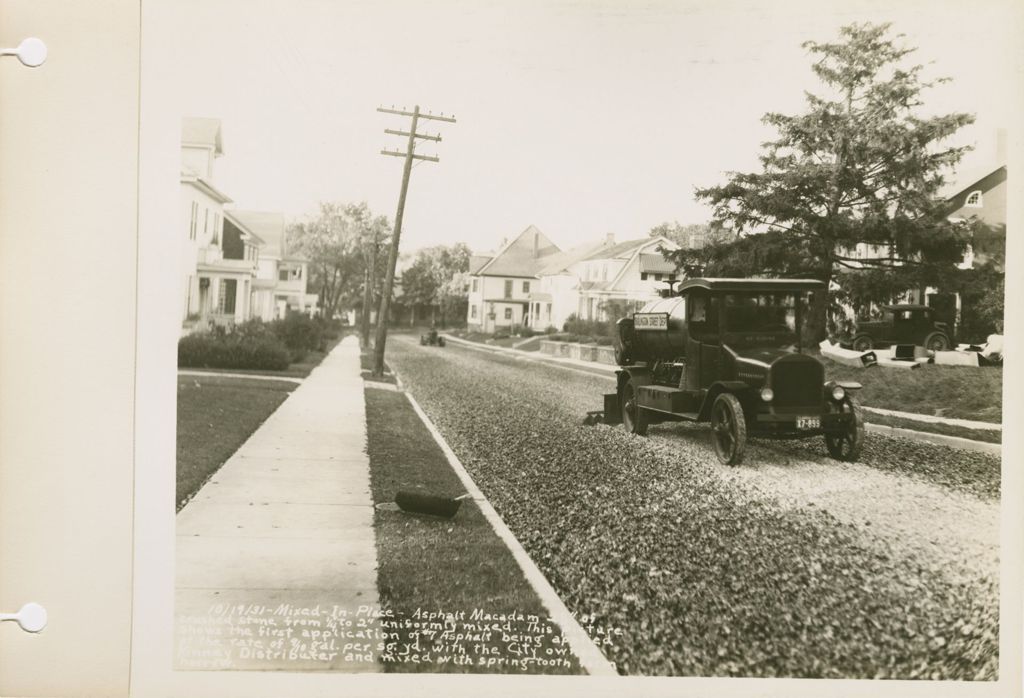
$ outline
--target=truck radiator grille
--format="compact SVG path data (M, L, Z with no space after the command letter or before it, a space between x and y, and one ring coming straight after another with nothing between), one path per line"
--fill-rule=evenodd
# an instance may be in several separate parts
M822 402L824 369L818 361L782 361L773 366L771 385L775 396L772 404L778 407L791 407L817 405Z

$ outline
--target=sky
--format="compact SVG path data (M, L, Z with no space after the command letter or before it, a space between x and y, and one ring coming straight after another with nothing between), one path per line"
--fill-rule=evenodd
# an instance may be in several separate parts
M396 1L334 0L175 0L167 28L177 37L174 79L160 89L174 90L183 116L221 118L225 153L215 165L214 183L244 209L280 211L292 220L314 214L320 201L367 202L376 213L395 217L403 160L379 154L382 148L403 150L405 139L384 134L384 128L406 130L408 119L376 112L379 105L454 114L457 123L421 122L420 131L443 136L440 143L423 142L417 152L440 156L440 163L419 162L412 171L402 234L402 253L425 246L461 242L486 252L533 223L564 249L613 235L622 240L644 236L660 222L701 223L711 212L693 197L694 188L724 182L727 172L756 170L759 145L775 134L760 122L765 112L800 113L805 92L820 89L802 41L831 41L848 22L891 22L931 77L951 77L952 81L926 93L926 112L966 111L976 115L976 123L957 134L956 143L977 147L961 166L961 175L993 162L995 130L1016 125L1023 81L1024 14L1012 0L806 0L701 0Z

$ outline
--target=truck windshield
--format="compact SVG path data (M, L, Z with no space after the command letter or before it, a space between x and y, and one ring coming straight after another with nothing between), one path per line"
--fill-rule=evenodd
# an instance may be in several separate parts
M777 292L773 293L734 294L725 296L725 332L740 334L779 335L793 335L796 331L796 317L797 299L794 293Z

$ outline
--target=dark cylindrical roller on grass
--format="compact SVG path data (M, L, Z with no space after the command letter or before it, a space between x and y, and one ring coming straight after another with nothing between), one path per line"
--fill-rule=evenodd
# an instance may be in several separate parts
M411 513L430 515L448 519L454 517L460 507L462 500L470 496L465 494L455 498L443 497L404 491L399 491L395 497L395 501L402 510Z

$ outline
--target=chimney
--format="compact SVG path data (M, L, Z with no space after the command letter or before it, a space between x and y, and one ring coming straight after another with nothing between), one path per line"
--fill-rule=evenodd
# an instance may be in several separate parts
M533 256L535 259L538 258L539 248L539 235L537 230L535 228L533 235Z
M613 246L615 243L615 237L614 233L608 232L610 233L606 233L605 244L607 246Z
M1007 156L1007 130L1004 128L998 128L996 131L996 157L998 162L995 164L1005 165Z

